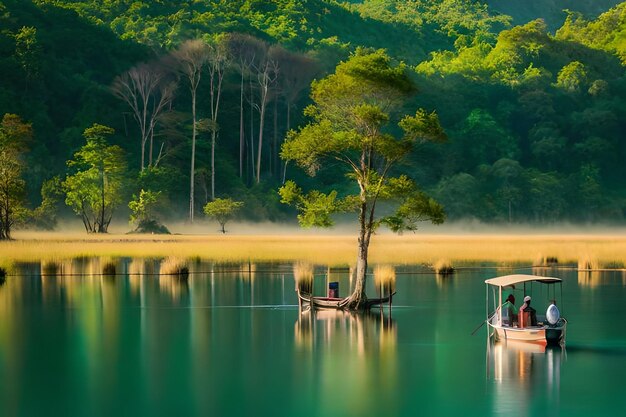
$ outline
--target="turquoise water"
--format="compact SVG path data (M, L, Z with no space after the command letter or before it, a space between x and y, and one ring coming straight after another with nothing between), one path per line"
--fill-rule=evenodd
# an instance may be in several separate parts
M441 279L416 268L402 268L413 272L398 274L392 313L376 311L366 317L334 312L299 315L291 265L221 265L194 263L187 283L165 276L151 275L155 263L126 260L118 261L116 277L89 274L100 267L97 262L84 259L62 268L66 276L53 271L42 277L40 264L20 265L0 288L0 416L475 416L503 415L512 416L608 416L625 411L624 378L626 374L626 274L619 272L580 274L571 270L551 269L542 273L564 278L562 312L570 321L566 349L542 349L488 344L484 326L473 336L469 335L485 317L485 278L526 270L484 268L459 271L455 276ZM342 294L349 284L347 274L338 273L332 278L339 281ZM323 277L316 284L321 293L325 284Z

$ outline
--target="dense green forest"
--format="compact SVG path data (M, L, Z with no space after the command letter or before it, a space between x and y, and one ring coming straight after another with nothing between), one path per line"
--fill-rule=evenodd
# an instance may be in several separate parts
M283 220L291 217L276 192L285 180L293 179L303 186L347 194L354 185L331 167L313 177L280 159L280 148L288 131L305 125L310 119L303 111L310 103L310 83L330 73L360 47L384 50L396 62L401 63L417 88L404 100L397 114L410 114L420 107L437 113L448 138L444 144L424 144L413 151L402 170L443 205L449 219L473 218L489 222L623 221L626 214L626 143L623 139L626 117L626 3L607 1L426 0L300 1L221 0L155 1L111 0L0 0L0 118L0 164L18 160L18 164L0 171L0 193L13 196L8 208L0 205L0 217L10 211L26 225L53 228L58 214L74 212L98 230L112 219L157 217L165 222L199 218L206 203L221 197L243 202L239 215L251 220Z

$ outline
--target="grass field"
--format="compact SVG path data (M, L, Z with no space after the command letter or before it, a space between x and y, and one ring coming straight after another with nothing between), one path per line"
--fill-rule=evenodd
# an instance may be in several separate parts
M348 265L353 263L356 257L356 237L331 235L204 235L102 235L21 232L14 235L15 241L0 242L0 265L13 262L59 261L79 257L103 256L112 258L119 257L163 258L168 257L191 258L226 262L249 261L305 261L327 265ZM512 264L543 265L549 257L561 264L577 265L582 269L623 268L626 263L626 235L577 235L573 234L537 235L478 234L472 235L460 235L410 234L399 236L385 234L374 236L370 250L370 264L404 265L445 263L454 266L470 263L485 262Z

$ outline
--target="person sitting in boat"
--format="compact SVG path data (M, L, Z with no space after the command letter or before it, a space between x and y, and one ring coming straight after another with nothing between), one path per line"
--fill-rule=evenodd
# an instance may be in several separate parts
M514 322L517 322L517 309L515 306L515 298L513 294L509 294L505 302L501 305L503 323L508 325L513 326Z
M524 304L520 307L518 316L519 320L519 327L521 328L531 326L536 326L537 324L536 310L530 306L531 300L531 296L524 296Z

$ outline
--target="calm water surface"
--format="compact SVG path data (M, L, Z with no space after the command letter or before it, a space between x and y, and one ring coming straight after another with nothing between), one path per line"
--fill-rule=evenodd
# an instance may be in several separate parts
M565 349L533 349L528 347L488 345L484 327L473 336L469 335L484 318L485 278L516 272L531 273L527 270L468 269L444 280L410 267L411 272L399 273L393 311L362 316L331 312L299 315L291 265L217 265L195 262L187 284L168 276L152 275L159 267L154 261L118 260L115 277L91 274L102 270L98 260L79 260L60 269L40 264L20 265L0 288L0 416L449 416L544 416L605 416L621 414L626 408L624 377L626 373L626 274L619 272L586 274L564 269L541 271L564 279L562 312L570 321ZM347 273L337 273L331 279L339 281L342 294L349 286ZM535 308L546 308L534 294ZM317 284L320 294L325 284L322 277Z

